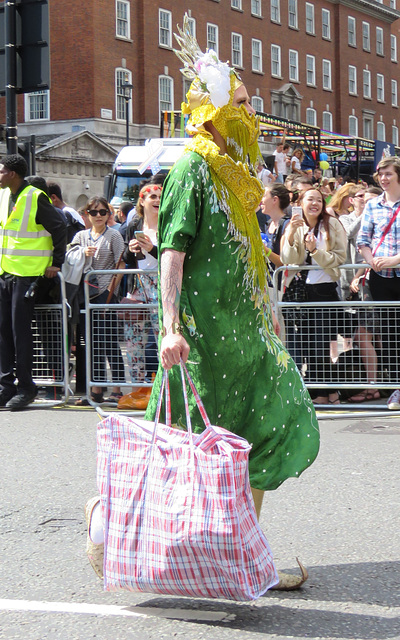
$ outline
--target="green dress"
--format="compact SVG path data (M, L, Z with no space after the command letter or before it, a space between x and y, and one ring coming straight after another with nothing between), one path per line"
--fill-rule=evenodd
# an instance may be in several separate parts
M180 320L190 351L187 368L194 381L212 424L221 426L247 439L252 445L249 462L250 483L254 489L273 490L289 477L298 477L314 460L319 450L319 429L313 406L298 370L280 341L275 337L275 350L267 345L262 325L262 313L271 326L269 305L260 314L244 285L245 266L238 256L239 245L228 230L228 216L219 206L206 161L195 152L187 152L173 167L164 184L160 208L158 237L159 255L167 248L185 253L180 310ZM186 424L179 367L175 366L169 373L173 423ZM160 365L146 415L146 419L154 419L162 374ZM189 389L189 403L193 426L198 432L205 427Z

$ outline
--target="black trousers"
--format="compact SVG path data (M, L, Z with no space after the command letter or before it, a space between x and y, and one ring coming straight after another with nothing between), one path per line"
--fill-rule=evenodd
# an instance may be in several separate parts
M36 277L21 277L17 276L8 277L0 276L0 385L2 390L12 389L16 378L18 378L18 392L31 392L36 388L32 378L33 352L33 340L31 327L35 301L33 297L25 298L25 294Z
M400 318L400 314L397 308L382 308L375 311L378 314L381 333L382 355L382 367L388 371L389 381L400 380L400 348L398 338L398 330ZM395 275L390 278L382 277L371 269L369 279L369 283L371 295L374 301L400 301L400 278Z

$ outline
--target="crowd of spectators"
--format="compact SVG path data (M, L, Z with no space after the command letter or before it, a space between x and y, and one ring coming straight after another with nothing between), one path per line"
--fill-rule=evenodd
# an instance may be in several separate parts
M382 393L376 384L385 372L387 382L399 377L399 357L390 340L391 328L397 325L397 308L363 311L318 307L320 302L398 301L400 296L400 269L395 268L400 260L400 219L397 215L400 198L400 159L388 157L379 163L374 186L348 179L344 182L341 176L326 178L318 166L311 172L302 170L303 151L299 148L288 155L289 146L283 140L277 146L273 171L259 164L258 174L266 189L257 215L271 270L270 286L273 299L273 270L284 265L298 265L299 271L281 271L277 281L278 299L300 301L299 297L291 298L290 293L317 304L305 314L284 309L280 319L281 337L306 380L328 382L341 354L357 347L368 387L346 396L346 400L356 403L379 399ZM26 177L24 163L17 157L3 160L3 189L10 188L10 202L18 207L19 198L31 189L37 200L36 224L48 229L55 248L46 268L41 265L38 273L30 274L28 285L37 283L35 301L45 303L58 301L60 295L56 272L62 268L67 285L68 299L73 311L69 329L70 352L76 355L76 394L84 394L75 404L87 405L85 363L85 323L83 283L88 282L91 303L113 305L121 300L157 303L157 278L145 272L157 268L157 221L163 181L158 175L142 183L136 207L128 200L114 207L101 196L91 197L86 206L77 211L66 204L59 185L37 176ZM119 385L127 382L121 346L123 340L128 361L127 372L131 382L151 382L156 366L158 326L157 313L132 315L113 312L99 317L93 328L92 340L97 346L93 352L91 379L103 384L91 388L90 399L96 403L118 403L123 394ZM26 341L21 353L2 347L0 406L5 406L16 396L23 395L19 408L23 408L36 397L37 389L29 375L20 391L14 383L22 374L20 369L31 370L32 345ZM338 404L347 394L329 385L310 390L315 404ZM6 300L11 284L20 277L4 270L0 278L0 303L5 319L15 301ZM140 268L142 277L102 275L92 276L91 271ZM104 384L107 380L107 361L111 372L113 385L110 396L104 397ZM395 391L388 400L389 408L400 408L400 391ZM58 399L59 388L47 388L47 399ZM344 264L360 265L359 269L339 269ZM11 338L3 326L2 345ZM152 365L147 354L149 346L153 351ZM50 362L53 369L61 366L59 362ZM48 223L50 210L55 221ZM31 308L26 320L31 322ZM21 269L21 282L26 272Z

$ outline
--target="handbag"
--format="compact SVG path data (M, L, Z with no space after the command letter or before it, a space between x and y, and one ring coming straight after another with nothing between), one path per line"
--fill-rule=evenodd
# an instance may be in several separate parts
M306 271L298 271L295 275L288 286L284 290L282 297L282 302L294 302L299 303L306 302L308 298L307 293L306 281L307 273ZM285 270L285 278L287 278L288 270Z
M221 598L246 601L256 599L278 581L269 545L259 526L251 493L248 471L249 442L219 426L212 426L185 366L181 362L181 375L186 411L187 431L172 427L167 373L164 374L154 423L113 414L99 424L97 437L98 453L97 481L101 496L105 538L104 561L104 586L107 591L123 590L194 597ZM205 424L205 429L200 435L192 432L186 390L186 376ZM158 423L164 386L166 390L165 401L166 425Z
M149 300L140 275L136 273L136 278L140 285L141 289L137 286L134 291L121 299L119 304L124 305L134 305L143 304L149 305ZM146 308L140 308L136 307L131 309L127 308L121 309L118 312L118 318L126 322L141 322L145 320L147 311ZM141 292L145 299L144 301Z

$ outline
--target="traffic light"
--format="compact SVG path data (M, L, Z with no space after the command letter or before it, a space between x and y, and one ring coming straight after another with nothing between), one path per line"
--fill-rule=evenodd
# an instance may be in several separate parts
M17 0L16 5L15 35L16 49L16 93L26 93L49 88L50 84L49 37L49 17L48 0ZM6 42L12 34L6 34L4 4L0 8L0 95L5 95L6 77L5 52Z

